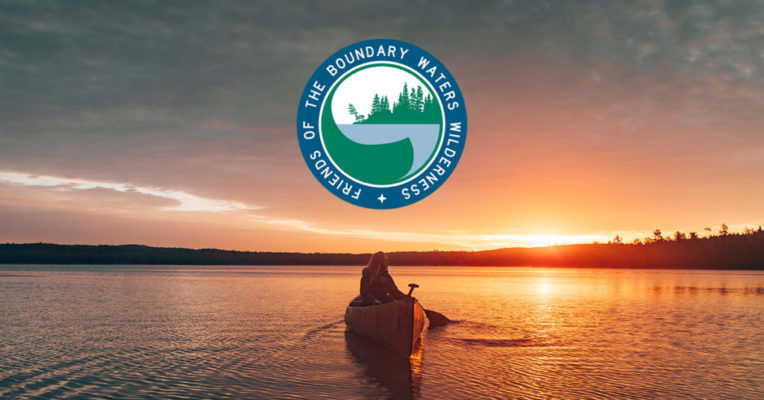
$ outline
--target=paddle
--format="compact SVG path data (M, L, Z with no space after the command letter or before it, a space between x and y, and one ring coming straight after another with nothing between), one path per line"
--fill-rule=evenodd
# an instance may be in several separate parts
M451 321L442 314L432 310L424 309L425 313L427 317L430 322L429 329L447 325Z
M450 321L450 320L442 314L432 310L424 309L425 313L427 317L430 322L429 327L430 329L438 327L447 325ZM411 283L408 285L410 288L408 295L410 297L414 289L420 286L414 283Z

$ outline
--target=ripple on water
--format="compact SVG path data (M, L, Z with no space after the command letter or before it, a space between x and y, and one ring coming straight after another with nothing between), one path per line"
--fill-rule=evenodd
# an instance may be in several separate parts
M441 269L393 268L397 280L419 282L421 301L456 321L448 326L424 332L420 349L411 360L389 359L390 353L373 351L367 342L351 343L341 319L347 302L356 292L359 268L336 267L326 274L319 268L293 267L286 273L253 267L241 272L177 271L167 267L160 274L143 267L105 273L93 268L80 271L10 270L0 281L0 360L0 397L13 399L86 397L105 398L348 398L471 398L764 398L764 333L760 328L764 310L760 295L764 274L697 273L638 271L564 271L541 269Z

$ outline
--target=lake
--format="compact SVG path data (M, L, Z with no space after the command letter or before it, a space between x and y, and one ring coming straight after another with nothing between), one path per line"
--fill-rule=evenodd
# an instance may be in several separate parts
M764 271L711 271L450 267L390 267L390 272L403 290L410 281L421 285L414 293L423 305L457 321L449 326L424 332L420 348L408 361L347 333L342 318L346 304L358 293L361 267L252 266L38 266L0 265L0 398L185 398L427 399L534 398L764 398Z

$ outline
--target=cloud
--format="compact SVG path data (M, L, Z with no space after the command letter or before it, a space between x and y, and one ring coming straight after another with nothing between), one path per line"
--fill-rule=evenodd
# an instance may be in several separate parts
M437 244L476 250L481 250L502 247L535 247L578 243L605 242L613 238L616 233L608 234L602 233L578 235L538 234L512 234L500 233L490 234L446 231L442 232L417 232L383 231L367 229L341 228L329 228L321 227L299 219L284 219L256 216L255 218L267 224L280 226L287 229L304 231L326 235L370 239L383 241L430 244ZM637 237L647 236L646 234L629 232L627 236L620 232L621 236L632 240Z
M128 183L101 181L8 171L0 171L0 183L28 188L51 188L64 191L90 191L96 189L112 191L118 193L136 193L172 201L175 205L162 207L162 211L175 212L201 212L217 214L221 217L217 222L218 225L263 231L267 234L276 230L317 234L324 236L334 236L352 240L369 240L393 243L415 243L475 250L482 250L503 247L533 247L598 242L607 242L618 234L625 242L652 236L652 232L628 231L616 231L573 234L540 233L526 234L511 231L475 232L461 230L423 231L410 231L384 230L369 228L355 228L333 224L333 226L320 225L303 219L262 214L263 207L236 201L206 198L176 189L139 186ZM733 231L739 231L746 227L756 227L755 223L734 223L729 225ZM91 191L91 197L100 193ZM675 229L668 229L664 232L674 232ZM238 211L247 211L242 214Z
M279 217L250 212L244 215L237 214L235 218L241 223L242 219L251 221L258 225L272 226L274 229L303 232L357 239L370 239L380 241L444 245L457 248L484 249L499 247L518 246L532 247L549 245L578 243L607 240L609 236L601 234L577 235L534 234L527 235L501 233L489 234L447 231L441 232L414 232L394 231L341 227L325 227L297 218ZM236 201L206 198L175 189L139 186L128 183L101 181L9 171L0 171L0 182L7 184L31 188L52 188L64 191L84 191L96 189L108 190L120 193L137 193L173 201L175 205L163 207L162 211L179 212L199 212L228 214L233 212L262 210L262 207ZM224 218L220 223L226 223Z
M262 207L239 202L206 198L194 195L180 190L151 187L136 186L128 183L98 181L74 178L70 178L4 171L0 171L0 182L16 185L39 187L53 187L58 189L75 191L97 189L107 189L119 192L132 192L175 201L175 205L162 208L166 211L178 211L189 212L193 211L208 212L226 212L261 209Z
M764 79L760 44L764 34L760 29L764 9L760 2L743 0L725 3L667 2L616 2L544 1L522 2L488 1L476 5L453 1L419 2L388 1L369 4L338 2L329 5L311 2L219 2L214 5L166 1L151 8L127 2L115 2L92 7L66 3L46 6L33 2L0 7L0 61L5 101L0 109L0 119L14 131L102 131L126 133L138 131L187 128L208 119L236 119L244 124L292 121L296 99L312 70L329 54L352 42L373 37L390 37L411 41L426 48L451 65L459 54L483 58L498 54L513 55L531 49L564 62L571 60L597 61L619 59L642 70L660 73L683 72L718 75L733 79Z

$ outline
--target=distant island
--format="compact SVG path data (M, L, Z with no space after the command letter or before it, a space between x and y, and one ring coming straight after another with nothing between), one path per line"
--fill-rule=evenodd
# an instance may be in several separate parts
M392 265L433 266L540 266L563 267L638 268L720 269L764 269L764 233L760 226L758 230L748 229L742 233L728 233L725 224L718 234L700 238L695 232L688 235L678 232L666 239L657 229L653 237L624 244L618 236L608 243L575 244L533 248L507 248L484 251L433 251L388 253ZM262 252L152 247L141 245L67 245L43 243L13 244L0 244L0 264L132 264L155 265L364 265L370 254Z

